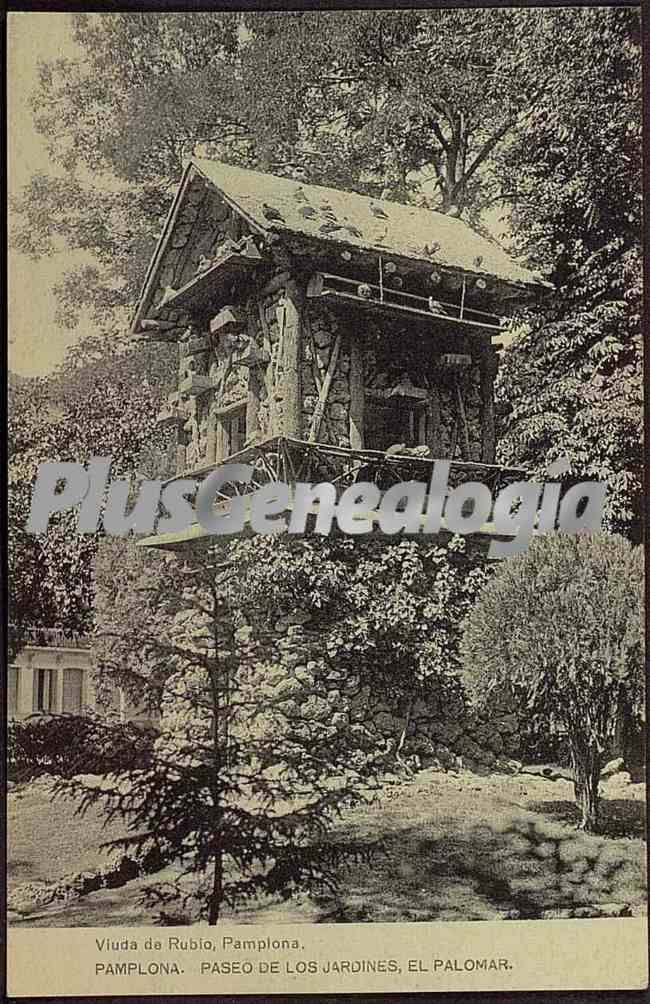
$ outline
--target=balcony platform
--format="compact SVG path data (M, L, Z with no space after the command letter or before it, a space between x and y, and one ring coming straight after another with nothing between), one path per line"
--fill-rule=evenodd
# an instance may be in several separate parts
M245 464L253 467L254 474L250 483L229 482L216 494L217 510L226 511L231 500L238 496L251 496L255 490L272 481L311 483L329 482L336 487L339 494L354 483L371 481L383 491L400 482L409 481L430 482L436 460L446 459L402 454L388 454L374 450L354 450L321 443L313 443L285 437L272 437L266 441L246 447L220 463L193 468L180 473L168 483L183 478L202 479L227 464ZM505 485L527 478L526 470L476 462L454 461L450 465L448 483L451 489L469 481L477 481L487 486L495 496ZM140 547L156 547L171 550L182 550L196 545L206 547L228 538L212 535L196 523L179 533L155 534L137 541ZM486 524L471 537L486 539L511 539L509 534L497 533L492 524ZM440 534L448 539L453 535L443 527ZM314 506L313 515L319 510ZM248 527L244 534L252 532Z

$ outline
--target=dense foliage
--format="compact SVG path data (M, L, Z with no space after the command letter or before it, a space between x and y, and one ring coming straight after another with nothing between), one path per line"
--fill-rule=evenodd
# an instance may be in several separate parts
M90 774L103 775L131 769L147 767L151 762L155 733L130 723L113 722L105 717L86 715L35 715L27 719L10 721L8 728L7 761L11 780L23 782L44 774L70 779L78 774Z
M467 555L467 542L457 537L446 546L427 541L403 540L396 542L342 538L258 536L222 544L223 560L234 568L228 583L228 600L266 645L276 622L299 609L310 624L311 637L303 644L303 662L310 662L314 641L329 670L341 672L342 678L355 677L392 699L459 700L458 649L461 623L489 573L480 554ZM104 541L97 559L98 597L95 657L106 687L116 684L155 707L170 667L157 641L182 604L183 567L176 558L139 550L131 542Z
M604 535L582 536L549 535L535 538L525 553L505 560L485 588L466 619L462 647L464 676L469 689L482 700L496 687L509 686L539 731L548 730L551 721L566 731L575 773L576 798L581 809L583 828L598 828L598 784L607 748L621 715L643 716L644 705L643 552L621 537Z
M54 515L45 534L32 536L24 531L39 463L59 460L86 463L92 456L113 456L112 477L161 474L167 462L167 436L156 429L155 418L162 399L170 387L169 355L157 349L127 348L116 338L113 344L90 338L76 347L62 366L49 378L16 382L10 390L8 439L9 450L8 503L10 607L10 647L12 655L23 645L26 630L43 626L60 627L70 634L82 634L92 629L93 565L99 534L81 535L75 531L76 510Z
M512 226L516 248L546 269L557 290L531 312L527 328L504 354L497 394L509 409L500 440L499 455L504 462L526 465L540 473L559 456L567 456L576 475L608 481L607 527L641 540L643 504L642 291L641 79L638 10L592 10L562 12L570 30L563 43L563 71L535 103L526 135L515 138L501 154L497 169L513 196Z

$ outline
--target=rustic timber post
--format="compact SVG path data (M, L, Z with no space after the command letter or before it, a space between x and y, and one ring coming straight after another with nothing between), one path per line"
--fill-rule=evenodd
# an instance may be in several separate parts
M349 380L350 402L349 420L350 424L349 436L351 449L364 449L364 419L365 401L363 359L360 347L356 338L352 337L350 344L350 361Z
M301 356L303 295L295 280L291 280L286 285L285 293L284 358L283 390L284 394L284 413L283 432L286 437L300 439L302 430Z
M259 433L260 384L260 379L259 372L255 367L251 367L249 371L248 390L246 409L246 438L247 442L256 438Z
M226 430L221 416L220 415L216 417L215 442L215 459L217 463L227 458L228 450Z
M185 439L186 435L184 430L180 429L178 433L176 452L176 469L178 474L185 470L187 463L187 451Z
M495 351L491 345L486 345L480 355L480 382L481 404L482 454L482 462L491 464L495 461L496 439L494 395L494 383L498 368L498 358Z
M431 387L429 398L426 405L427 427L427 438L426 443L429 447L433 457L440 457L441 451L441 419L440 396L439 386L434 382Z
M209 407L207 418L206 457L205 458L207 463L214 463L217 458L216 448L217 444L217 431L216 402L212 402Z

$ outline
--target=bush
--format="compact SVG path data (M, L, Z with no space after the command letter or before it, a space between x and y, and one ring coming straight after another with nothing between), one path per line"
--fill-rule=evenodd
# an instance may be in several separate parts
M102 774L146 767L150 765L156 732L131 723L113 723L96 717L69 715L35 715L23 720L10 722L8 729L8 773L11 780L26 781L43 774L69 778L81 773Z
M540 730L523 727L520 736L520 742L518 756L524 763L533 764L548 763L563 767L571 767L571 757L569 741L565 733Z
M505 560L483 590L465 622L461 648L466 686L477 701L488 700L492 691L510 689L528 721L527 732L550 732L561 729L567 737L575 780L575 796L581 810L581 827L598 830L598 789L600 773L621 721L642 717L644 704L643 552L621 537L603 534L581 535L549 534L536 537L525 552Z

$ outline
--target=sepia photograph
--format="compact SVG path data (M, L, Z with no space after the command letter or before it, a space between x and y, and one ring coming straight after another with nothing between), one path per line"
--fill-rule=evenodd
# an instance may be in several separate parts
M10 991L17 995L626 988L647 986L646 746L644 569L642 56L641 7L613 6L146 12L10 12L8 14L9 343L8 347L7 906Z

